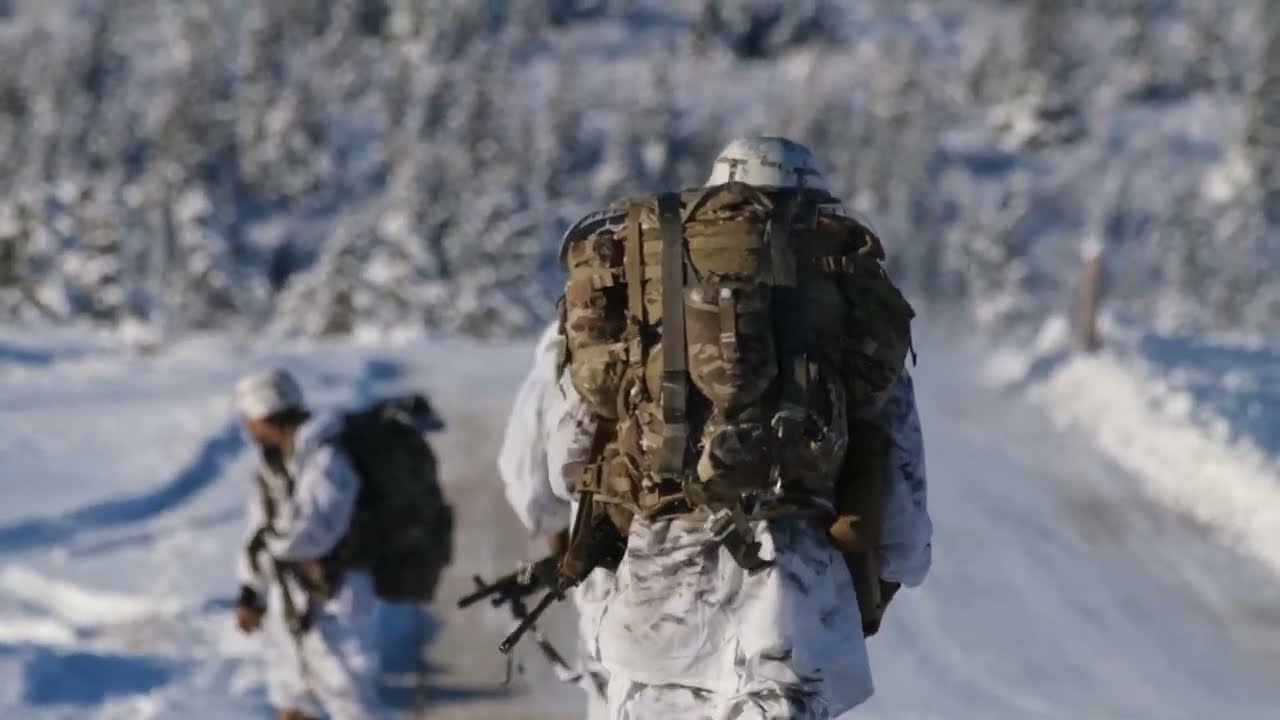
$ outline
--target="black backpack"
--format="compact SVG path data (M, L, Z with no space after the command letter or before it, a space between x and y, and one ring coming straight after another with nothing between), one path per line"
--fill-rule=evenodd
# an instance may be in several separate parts
M398 602L429 602L433 597L443 571L452 560L453 512L445 500L439 483L437 459L423 433L441 430L445 426L423 395L415 395L380 401L365 409L346 416L336 442L347 454L361 480L361 488L344 548L348 566L366 568L372 573L376 594L383 600Z

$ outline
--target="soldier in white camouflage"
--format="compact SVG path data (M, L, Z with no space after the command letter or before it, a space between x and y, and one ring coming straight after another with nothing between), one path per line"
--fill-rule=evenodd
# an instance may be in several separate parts
M626 548L599 623L599 654L610 675L608 698L610 718L819 719L837 716L868 699L874 690L864 637L877 631L885 607L899 587L919 586L930 567L932 528L927 509L923 443L911 379L902 365L909 350L910 309L883 273L880 241L830 197L807 149L787 139L762 137L736 140L718 158L706 189L617 204L578 223L567 235L563 254L570 277L564 300L568 374L588 410L576 424L575 448L588 448L586 466L564 465L566 484L588 502L596 502L626 533Z
M262 632L267 695L278 720L370 720L389 716L378 687L380 664L377 637L378 600L371 574L365 569L340 567L329 562L335 549L344 539L355 511L361 482L348 454L329 440L340 424L340 416L331 413L311 414L306 408L300 384L284 370L272 370L248 375L236 385L235 396L245 429L262 451L262 462L247 502L248 520L244 547L237 557L237 575L242 587L235 608L235 622L244 633Z

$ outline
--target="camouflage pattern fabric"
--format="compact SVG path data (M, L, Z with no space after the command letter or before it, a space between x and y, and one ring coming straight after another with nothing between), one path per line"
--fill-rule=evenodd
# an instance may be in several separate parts
M773 689L735 696L727 704L713 699L713 694L700 689L670 685L647 685L620 680L611 684L611 695L618 712L610 716L614 720L646 720L650 718L664 718L698 720L822 720L831 717L824 704L814 703L807 697L788 697Z
M740 568L714 540L695 515L651 521L637 519L632 526L627 554L620 565L599 622L599 656L610 673L611 718L830 718L869 699L874 687L853 588L840 556L813 521L795 516L754 523L754 532L774 566L753 577ZM931 564L932 523L928 515L923 440L911 377L903 374L874 420L894 439L889 462L885 464L883 526L876 551L883 578L914 588L922 582ZM579 424L573 434L579 438L591 435L591 427Z
M879 541L877 551L881 578L910 587L919 586L931 566L932 523L928 512L927 481L923 432L916 406L913 378L904 372L874 421L888 431L892 441L886 468L886 481Z
M795 516L755 523L755 531L764 557L773 559L775 565L753 576L737 565L723 548L716 546L705 527L688 517L635 523L627 555L618 571L618 590L607 605L601 629L601 650L611 678L610 701L613 718L826 718L839 709L852 706L871 695L871 682L856 600L842 560L813 521Z
M375 720L389 716L381 700L378 684L379 658L376 598L371 577L364 571L348 571L336 596L315 608L311 629L300 637L292 636L277 608L281 607L281 590L278 583L271 587L269 605L273 608L264 619L263 663L269 703L276 708L288 708L303 712L307 717Z
M561 256L569 275L562 306L568 373L577 392L598 416L619 422L603 456L592 460L601 470L581 487L647 518L692 509L762 506L782 495L828 502L847 442L846 416L878 408L901 371L909 349L912 310L883 271L880 241L866 226L843 214L837 202L824 191L769 188L732 183L622 202L577 223L566 236ZM663 213L661 197L679 205Z
M597 568L581 583L573 589L571 597L578 615L578 633L574 663L583 676L579 683L587 697L586 720L604 720L609 717L607 699L598 693L591 675L607 679L608 673L600 658L599 639L599 629L608 598L612 594L615 583L614 574L602 568Z

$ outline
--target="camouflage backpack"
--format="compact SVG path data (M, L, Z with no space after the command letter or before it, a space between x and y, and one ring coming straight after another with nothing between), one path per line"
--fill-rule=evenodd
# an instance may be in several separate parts
M789 512L833 512L834 484L844 462L850 420L878 408L902 370L909 349L912 309L883 272L880 241L866 226L844 215L831 195L816 189L768 188L732 183L622 202L577 223L566 236L561 258L569 274L561 309L567 344L567 368L574 386L601 421L602 435L576 489L600 501L646 517L709 511L740 535L747 519Z
M370 569L378 597L389 601L422 602L431 601L442 572L452 559L452 509L446 503L438 481L437 459L422 433L444 427L422 395L377 402L372 407L346 416L336 442L348 455L362 483L350 529L344 543L347 565Z

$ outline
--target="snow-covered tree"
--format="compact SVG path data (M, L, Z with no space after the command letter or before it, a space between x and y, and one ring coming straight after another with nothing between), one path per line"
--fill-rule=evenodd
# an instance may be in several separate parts
M734 134L785 133L815 148L834 191L874 224L890 247L891 271L917 295L925 293L1009 324L1060 308L1075 282L1080 237L1101 237L1123 260L1110 264L1111 300L1128 311L1152 314L1193 288L1206 300L1178 311L1179 324L1276 329L1280 313L1266 298L1278 263L1275 224L1261 223L1267 190L1275 197L1273 83L1274 27L1251 4L1218 0L909 0L661 3L654 0L88 0L54 3L20 0L0 11L0 200L27 213L21 262L33 298L55 316L154 322L171 330L261 323L298 332L337 332L373 326L432 326L487 333L532 328L549 317L557 284L556 245L566 225L617 196L702 183L713 155ZM3 318L43 315L7 290Z
M714 40L723 44L736 56L746 59L760 59L773 57L791 48L835 41L837 37L836 28L840 27L837 4L826 0L794 0L790 2L779 2L772 0L703 0L697 31L703 42Z

